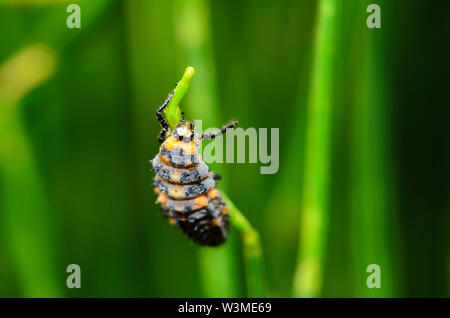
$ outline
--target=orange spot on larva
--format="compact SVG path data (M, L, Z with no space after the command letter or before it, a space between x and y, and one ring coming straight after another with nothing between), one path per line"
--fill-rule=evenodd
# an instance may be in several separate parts
M173 219L169 219L169 224L171 225L175 225L176 223L177 222Z
M157 194L161 194L161 191L159 189L155 188L154 187L154 192Z
M218 218L211 221L211 224L214 226L220 226L221 222L221 217L218 217Z
M218 193L217 189L214 188L212 189L208 192L208 196L212 199L213 199L217 198L219 194Z
M227 214L229 210L227 206L224 206L222 209L222 213L225 214Z
M159 194L159 195L156 202L158 203L162 203L160 204L165 205L167 200L167 196L164 194L163 193Z
M205 195L201 195L194 199L194 203L197 209L198 208L204 207L208 205L208 199Z
M169 142L169 139L167 139L160 148L160 153L164 146L168 151L171 151L172 150L174 146L172 142Z
M167 138L163 145L169 151L173 150L175 148L181 149L185 152L183 153L190 155L195 153L196 151L195 145L193 141L192 141L188 143L183 142L176 139L172 136L168 137L170 138Z

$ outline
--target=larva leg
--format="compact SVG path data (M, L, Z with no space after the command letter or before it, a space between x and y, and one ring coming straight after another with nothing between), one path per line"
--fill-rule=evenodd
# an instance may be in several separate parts
M158 141L161 143L163 143L165 139L164 133L165 135L166 130L164 128L162 129L161 130L158 136Z
M174 94L173 90L168 96L161 106L160 105L156 112L156 116L162 127L165 131L169 130L169 126L162 113L163 111L167 106L172 98Z
M202 140L209 140L217 137L225 133L227 129L235 127L238 123L237 121L232 121L232 122L222 127L219 131L207 134L202 134L201 137Z

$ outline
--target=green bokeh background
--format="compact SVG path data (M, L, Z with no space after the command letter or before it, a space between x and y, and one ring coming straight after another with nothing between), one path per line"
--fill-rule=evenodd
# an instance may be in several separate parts
M306 0L192 1L120 0L52 1L4 1L0 1L0 65L31 44L43 43L56 51L56 72L13 105L0 105L0 210L0 297L162 297L247 296L242 245L236 229L224 248L206 251L190 243L180 232L170 227L155 204L149 160L158 152L157 135L160 129L154 111L172 89L188 64L197 70L182 106L188 119L204 119L204 125L217 127L231 119L238 119L241 127L272 127L280 129L280 166L277 175L260 175L260 164L212 164L225 178L219 183L261 235L266 296L291 297L299 246L305 174L305 157L308 153L306 126L313 125L308 107L314 62L319 63L315 49L318 1ZM450 158L448 94L450 67L450 39L449 4L444 1L371 1L381 6L382 29L366 28L368 1L335 0L336 17L331 85L332 97L327 110L329 134L326 213L329 224L319 233L326 243L321 292L313 296L338 297L450 297ZM367 264L381 264L382 289L372 290L365 286ZM79 263L82 271L82 289L66 289L66 266ZM67 29L67 3L81 4L82 29ZM324 159L319 152L314 154L318 163Z

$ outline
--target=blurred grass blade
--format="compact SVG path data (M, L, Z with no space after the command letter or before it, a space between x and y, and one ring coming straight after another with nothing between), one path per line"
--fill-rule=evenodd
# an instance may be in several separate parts
M314 50L314 56L307 114L305 155L304 182L303 186L299 249L293 288L294 297L315 297L320 295L322 284L323 269L327 235L329 179L330 135L330 115L332 106L336 37L337 24L336 20L337 0L322 0L318 3L316 21L316 40Z
M241 232L241 234L244 246L244 254L246 270L247 292L247 297L265 297L264 289L262 267L262 251L261 244L258 232L254 229L245 217L223 191L221 193L229 209L230 221L233 226Z
M22 99L24 95L50 76L55 71L56 56L55 52L48 46L41 44L35 44L25 48L3 64L0 69L0 97L5 103L14 105Z
M210 33L209 8L207 1L201 0L186 1L176 0L174 5L176 26L176 34L181 50L180 60L182 60L184 65L192 65L197 70L196 82L196 88L192 90L186 112L190 119L202 119L204 129L212 126L219 127L222 123L217 101L215 72ZM217 248L204 248L199 250L199 259L203 288L207 297L234 297L239 296L235 254L235 242L231 234L226 244ZM221 181L220 188L226 188L225 179ZM224 175L223 171L218 172Z
M190 96L191 101L186 111L191 117L203 120L203 127L217 127L223 125L217 101L217 93L215 67L214 63L210 31L211 31L209 11L209 6L206 0L195 0L191 1L175 0L174 4L176 27L176 37L181 48L179 58L183 65L191 65L196 69L198 74L194 85L199 88L191 91Z
M355 296L362 297L394 297L396 281L393 266L393 260L395 245L393 231L393 221L394 217L391 198L394 188L392 184L393 178L389 171L388 153L389 145L388 139L390 119L388 115L389 102L387 92L387 84L389 80L386 76L384 58L384 38L386 34L384 28L377 30L365 28L359 32L361 39L358 49L360 56L357 75L358 80L355 84L355 101L353 111L354 116L353 125L353 152L352 169L353 173L351 186L352 200L352 246L354 285L353 291ZM366 273L366 269L369 264L381 265L382 289L369 289L366 285L366 280L370 273ZM360 4L359 10L364 10L371 2L365 1ZM382 7L387 12L387 2ZM355 23L361 23L358 18ZM384 15L383 20L388 21Z
M49 213L41 182L34 158L32 148L22 123L19 104L20 99L32 89L44 81L53 73L56 62L55 55L50 48L42 45L33 45L24 49L1 66L0 71L0 162L1 180L4 190L2 206L2 230L5 234L13 262L17 269L24 296L29 297L56 297L61 296L54 260L54 239L53 234L54 224Z

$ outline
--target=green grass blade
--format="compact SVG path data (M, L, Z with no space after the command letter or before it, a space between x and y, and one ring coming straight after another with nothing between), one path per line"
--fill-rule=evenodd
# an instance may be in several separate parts
M333 88L337 22L336 13L338 0L321 0L318 5L316 31L315 54L313 64L308 106L307 112L305 158L304 179L302 198L303 199L301 215L300 235L297 265L294 279L293 294L297 297L312 297L319 296L321 291L327 234L329 181L330 133L330 116L333 99Z
M15 266L24 297L56 297L61 296L61 288L65 281L58 282L58 271L55 264L55 255L54 226L46 200L30 142L22 122L20 107L20 100L32 89L48 78L53 72L56 62L55 53L47 47L42 45L34 45L27 47L5 63L0 69L0 177L4 190L1 208L2 230L6 238L12 261ZM63 267L60 273L64 273Z
M358 49L360 55L357 75L358 80L355 84L355 101L353 109L353 150L351 188L353 206L351 210L352 227L351 234L354 283L353 290L355 297L395 297L396 282L393 259L395 246L393 231L394 212L391 199L394 188L392 184L393 180L387 160L389 145L388 139L390 118L388 116L389 98L387 89L386 66L384 62L384 43L387 30L382 29L372 29L364 28L360 34L362 40ZM369 289L366 284L366 280L370 273L366 273L366 269L369 264L379 264L381 269L381 289ZM370 2L366 1L361 3L358 9L364 10ZM381 7L387 11L387 2ZM357 19L355 23L362 23L361 19ZM387 19L383 14L382 18Z
M244 215L234 204L223 191L221 193L229 209L230 221L235 228L240 231L244 246L244 254L246 270L247 292L247 297L265 297L264 289L262 267L262 249L259 234L251 225Z
M165 109L166 118L170 126L173 130L177 125L181 118L181 110L179 106L180 101L182 100L188 91L191 80L195 73L194 68L189 66L186 69L182 79L178 82L176 87L173 92L174 94L166 110Z

